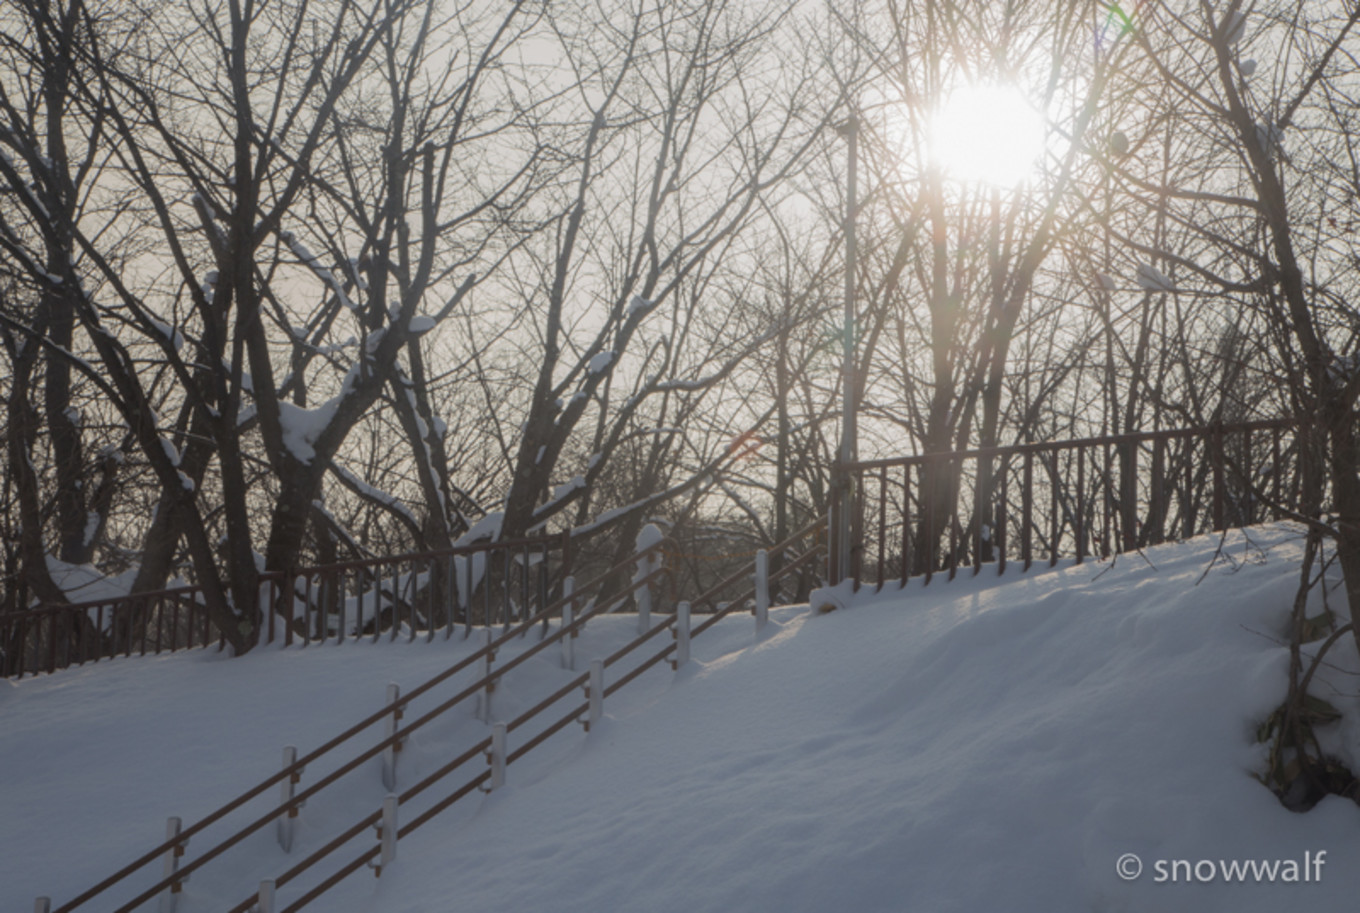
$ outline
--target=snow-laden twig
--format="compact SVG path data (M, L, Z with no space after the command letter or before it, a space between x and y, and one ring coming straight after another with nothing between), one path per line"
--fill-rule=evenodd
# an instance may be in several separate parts
M419 533L421 527L416 517L400 499L389 493L373 487L337 462L331 461L330 468L333 474L345 487L366 500L378 505L392 513L413 531Z

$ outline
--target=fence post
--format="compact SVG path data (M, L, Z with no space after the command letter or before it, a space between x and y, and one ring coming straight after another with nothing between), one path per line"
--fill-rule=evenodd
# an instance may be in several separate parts
M446 628L445 639L448 640L452 637L457 607L456 563L454 555L447 555L444 561L444 585L446 620Z
M291 852L295 821L298 815L298 806L289 806L294 796L295 786L300 782L301 768L289 774L281 784L280 807L287 807L287 813L278 819L277 828L278 842L285 853ZM286 746L283 751L283 766L285 770L293 766L297 757L297 750L295 746Z
M491 776L487 791L493 791L504 786L506 769L506 747L507 727L505 723L499 722L492 727L491 748L488 758L491 770Z
M1140 539L1138 527L1138 475L1137 460L1139 445L1137 440L1132 440L1125 443L1120 450L1121 466L1120 478L1122 489L1120 495L1122 511L1121 524L1123 528L1123 536L1122 551L1128 552L1138 548Z
M275 889L275 880L271 879L265 879L260 882L257 896L256 913L274 913Z
M596 659L591 662L589 671L588 694L588 705L587 718L585 722L585 729L588 733L592 725L599 721L602 715L603 687L603 660Z
M38 897L35 902L34 913L50 913L51 905L50 897Z
M375 869L375 876L380 876L383 868L396 858L398 831L398 796L390 794L384 798L382 810L382 820L379 828L380 844L380 855L379 862Z
M394 740L383 749L382 758L382 780L385 788L392 791L396 788L396 777L397 753L400 749L400 742ZM403 715L401 707L393 707L392 713L387 717L385 727L385 735L389 740L395 735ZM400 689L396 683L389 683L387 690L387 701L390 706L400 699Z
M989 558L993 552L991 539L983 534L985 526L989 535L990 529L994 524L994 519L991 515L992 493L992 460L990 456L983 455L976 458L973 505L973 541L972 546L973 576L980 575L984 552ZM960 484L962 484L962 461L960 461Z
M768 554L766 550L762 549L757 551L755 558L755 575L754 573L756 632L762 631L768 620L768 611L770 604L768 564Z
M565 601L562 608L562 626L564 630L572 625L574 621L574 590L575 584L574 577L568 575L563 582L563 593ZM575 671L574 646L576 631L572 630L561 639L561 662L563 668Z
M169 887L160 894L160 913L175 913L178 896L182 889L182 882L175 877L178 871L180 857L185 853L184 844L178 841L181 828L181 818L171 817L167 819L166 839L176 841L164 854L163 878L174 878Z
M676 642L675 657L671 662L673 670L677 670L688 662L690 650L690 602L680 602L677 607L675 628L673 632Z

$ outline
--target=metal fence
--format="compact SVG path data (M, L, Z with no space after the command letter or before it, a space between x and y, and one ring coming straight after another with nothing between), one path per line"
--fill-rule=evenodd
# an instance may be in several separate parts
M1167 541L1282 517L1298 507L1302 481L1298 420L1280 419L1193 429L1168 430L858 462L836 469L850 475L850 502L833 502L832 536L841 511L850 510L851 547L849 568L835 567L838 548L830 548L832 582L847 578L881 587L890 580L947 573L951 579L964 567L975 573L991 563L1003 572L1009 563L1054 565L1061 559L1103 558Z
M450 635L456 626L500 624L504 630L560 596L563 582L571 573L573 544L569 533L560 534L260 574L257 598L257 643L336 643L358 639L434 638L437 634ZM0 678L57 670L109 658L224 645L225 640L208 615L201 586L180 587L0 615Z

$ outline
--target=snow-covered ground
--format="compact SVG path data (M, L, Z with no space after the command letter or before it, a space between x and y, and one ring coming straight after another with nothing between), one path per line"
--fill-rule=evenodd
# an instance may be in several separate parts
M1286 811L1250 774L1264 763L1253 730L1283 695L1288 653L1281 643L1302 549L1296 529L1282 526L1232 534L1221 560L1198 585L1218 542L1207 538L1105 563L911 586L904 593L860 594L847 609L820 616L798 606L776 610L761 639L744 614L694 640L694 662L677 674L660 665L606 702L604 722L586 735L574 726L510 768L504 790L468 798L405 840L382 878L356 873L311 908L341 913L696 911L1208 911L1353 910L1360 891L1360 807L1332 797L1304 816ZM193 820L276 769L284 743L307 750L382 703L388 680L409 688L469 651L458 639L434 645L355 645L263 650L235 662L205 653L116 661L0 686L0 910L28 910L39 893L61 903L162 839L167 815ZM269 828L190 880L181 913L219 912L382 801L376 761L335 796L308 804L293 856L282 855ZM1360 665L1347 641L1313 690L1349 715L1349 727L1329 739L1351 768L1360 768ZM401 759L404 784L487 732L468 708L415 737ZM497 714L508 718L566 679L553 647L498 695ZM577 645L581 662L630 638L633 618L601 618ZM1276 883L1225 883L1220 864L1277 862ZM1140 857L1142 876L1126 882L1115 869L1124 853ZM291 885L278 893L282 908L301 891Z

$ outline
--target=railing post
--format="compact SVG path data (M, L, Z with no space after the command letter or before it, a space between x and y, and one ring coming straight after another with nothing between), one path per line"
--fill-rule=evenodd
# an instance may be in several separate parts
M535 610L529 614L537 614L543 611L551 602L550 591L550 553L548 540L544 539L541 546L541 554L536 577L537 600ZM540 629L540 640L548 635L549 627L549 620L545 614Z
M490 723L492 718L492 705L495 683L490 677L491 673L491 665L495 658L494 652L489 649L493 639L493 632L489 622L485 632L485 645L486 649L481 664L481 678L487 681L484 690L478 697L478 716L483 722Z
M573 560L572 535L570 529L565 529L562 534L562 551L561 568L560 572L564 580L573 576Z
M400 749L400 741L392 740L396 733L403 715L401 707L395 706L385 721L385 737L391 741L382 751L382 781L385 788L392 791L396 788L397 753ZM387 702L390 706L400 699L400 687L395 683L389 683L387 690Z
M287 807L287 813L277 820L277 836L279 844L285 853L291 852L293 841L295 820L298 815L298 807L290 805L293 798L296 785L300 782L301 769L290 773L281 783L280 807ZM286 771L295 764L297 756L296 746L286 746L283 750L283 766Z
M755 572L754 576L756 632L762 631L768 620L768 611L770 604L768 564L768 554L766 550L762 549L757 551L755 558Z
M392 624L389 642L395 642L399 633L401 596L402 588L400 584L400 564L396 561L390 561L392 594ZM412 637L414 629L414 621L412 617Z
M1051 529L1049 567L1055 567L1058 560L1060 539L1062 530L1060 511L1060 499L1058 495L1058 489L1061 484L1059 472L1059 450L1055 448L1050 451L1049 467L1050 487L1050 499Z
M924 526L925 534L920 544L925 564L925 584L929 585L933 576L940 533L936 521L936 502L941 481L938 467L940 460L927 458L921 463L921 497L924 501Z
M285 597L288 601L290 625L298 626L300 639L304 647L311 643L311 620L310 605L304 593L303 599L299 600L298 595L298 574L295 568L290 567L287 572ZM297 610L299 601L301 601L301 619L297 619Z
M858 470L852 475L847 475L847 494L849 498L850 517L847 525L849 530L849 542L847 547L848 559L847 573L853 580L853 588L857 592L863 577L864 525L865 496L863 470Z
M1212 511L1214 531L1221 531L1225 529L1224 506L1224 462L1223 431L1221 423L1215 423L1211 433L1210 441L1213 476Z
M830 586L836 586L843 578L842 546L843 536L841 520L842 504L842 492L838 466L833 466L833 472L828 513L828 579Z
M178 896L182 889L182 883L176 876L178 871L180 858L185 853L185 844L177 839L181 830L181 818L171 817L167 819L166 839L176 841L164 854L163 878L172 880L170 886L160 894L160 913L175 913Z
M1137 459L1139 447L1137 440L1127 441L1120 451L1121 463L1121 497L1123 536L1122 551L1128 552L1139 548L1138 513L1138 478Z
M880 468L878 479L878 526L877 549L877 574L875 591L881 591L885 583L885 576L887 516L888 468L884 466Z
M435 627L438 572L435 558L431 557L425 560L427 571L426 600L426 616L425 621L427 628L426 643L432 643L435 635ZM413 604L415 597L416 578L413 567Z
M38 897L35 902L34 913L50 913L51 907L51 902L49 897Z
M671 662L673 670L677 670L689 661L691 632L690 627L690 611L691 607L689 602L680 602L677 607L675 626L673 630L673 635L676 641L675 657Z
M256 913L274 913L275 897L275 879L266 879L261 881L258 889L256 907Z
M455 623L455 619L458 606L458 596L456 578L456 559L452 554L445 557L445 580L446 640L451 639Z
M990 536L993 521L990 508L992 501L992 457L985 455L977 457L974 484L973 525L973 576L980 574L984 555L990 558L993 551ZM963 474L961 461L959 477L961 486Z
M574 577L569 576L564 579L563 588L564 603L562 607L562 626L564 630L570 627L574 621L574 592L575 584ZM575 667L575 657L574 644L577 632L573 629L561 639L561 662L563 668L574 671Z
M588 733L591 727L601 719L602 715L603 689L603 676L604 668L602 660L596 659L591 662L589 670L588 691L588 703L587 718L584 724L585 729Z
M279 614L283 620L284 632L283 638L284 646L291 646L294 638L293 623L294 602L291 597L291 590L292 584L287 572L285 570L282 580L277 582L277 592L273 594L277 602L277 607L270 607Z
M1154 446L1152 459L1149 520L1147 525L1145 541L1150 545L1160 544L1163 540L1163 532L1165 519L1168 513L1164 488L1166 438L1159 436L1154 439Z
M491 774L490 781L487 788L488 792L502 788L505 784L506 766L506 750L507 724L499 722L492 727L491 748L488 758Z
M1024 571L1029 571L1032 565L1033 507L1033 451L1025 450L1022 474L1022 503L1021 507L1022 519L1022 532L1021 555Z
M1009 496L1010 466L1013 451L1004 451L1001 455L999 478L999 497L996 503L993 529L991 535L998 566L998 575L1004 574L1007 566L1007 552L1009 544L1009 507L1008 500Z

